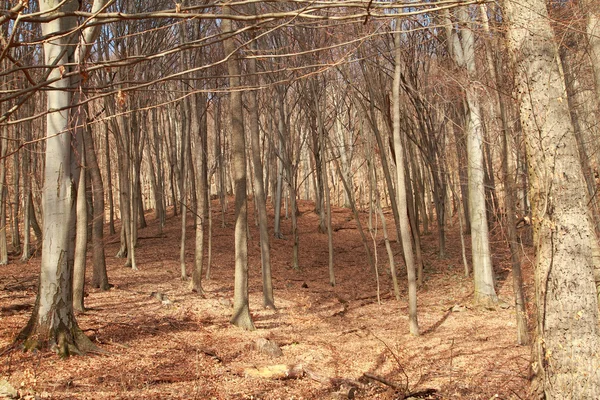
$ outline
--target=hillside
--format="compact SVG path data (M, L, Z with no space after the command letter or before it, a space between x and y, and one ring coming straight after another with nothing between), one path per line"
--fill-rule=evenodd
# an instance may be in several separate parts
M88 289L87 313L78 315L79 325L106 353L60 359L52 353L25 353L8 347L30 315L36 295L39 255L26 264L13 259L11 264L0 267L0 381L5 378L25 398L82 399L330 399L340 398L335 378L361 383L355 398L403 399L403 392L362 375L368 373L416 392L426 389L437 389L423 398L514 399L528 398L529 348L515 345L515 323L508 255L499 226L491 232L498 294L508 304L494 311L472 307L472 279L463 277L458 223L448 229L447 259L437 260L436 234L423 236L426 282L418 291L420 338L408 334L405 274L398 244L393 241L403 297L399 303L393 295L381 227L376 232L381 303L377 299L376 273L368 267L360 238L349 209L335 208L333 215L337 287L328 286L327 255L327 236L317 232L318 219L311 203L300 202L300 271L291 270L290 220L283 220L285 239L271 241L276 310L261 309L260 254L257 229L252 223L249 248L251 308L257 330L249 333L229 325L233 288L233 208L230 202L225 229L220 226L220 216L214 215L212 279L204 281L205 299L193 294L179 278L179 217L169 217L163 238L158 236L155 220L149 215L149 227L141 230L136 254L139 272L122 267L123 260L112 257L118 250L118 236L107 236L106 248L109 277L114 288L106 293ZM309 373L297 379L277 380L246 376L249 369L275 365L299 365ZM284 355L273 358L256 349L255 342L262 337L279 344ZM532 299L531 260L524 260L526 292ZM194 233L189 221L187 258L190 271L193 260Z

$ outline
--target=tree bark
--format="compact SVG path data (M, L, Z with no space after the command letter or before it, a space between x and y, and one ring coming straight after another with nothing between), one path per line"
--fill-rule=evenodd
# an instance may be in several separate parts
M68 78L61 79L61 68L70 69L66 65L73 60L73 46L77 36L72 34L58 36L44 43L44 54L45 62L51 69L49 78L58 80L50 85L51 90L47 91L47 109L51 110L47 116L43 206L44 222L41 268L38 293L32 315L27 325L17 338L23 340L25 349L42 348L53 348L62 356L94 350L95 346L83 333L78 326L73 312L72 301L73 248L72 235L74 231L77 172L72 162L74 157L69 130L69 111L53 111L71 106L71 93L68 89L71 85ZM73 32L77 22L74 17L61 17L42 25L42 33L46 36L50 36L57 32ZM79 5L77 1L72 0L62 3L56 11L76 11ZM40 1L40 10L46 13L55 7L54 1Z
M87 164L87 170L91 178L92 183L93 201L92 242L92 259L93 269L92 273L91 286L99 289L103 291L108 290L111 286L109 283L106 266L104 246L104 220L105 210L104 187L97 159L95 147L90 127L89 125L83 128L85 151L85 157Z
M230 100L232 160L232 169L234 182L235 198L235 269L233 314L230 322L239 327L250 330L255 330L250 313L249 307L248 284L247 223L246 160L242 94L239 90L231 90L229 94ZM237 89L240 85L240 61L236 56L236 45L234 37L227 37L223 42L225 53L232 56L227 61L230 89ZM225 18L222 22L222 31L227 35L233 35L232 21ZM227 4L222 10L224 15L231 15L231 9Z
M586 190L567 102L565 82L558 61L558 51L544 0L531 0L526 4L505 0L504 8L508 29L508 45L515 64L517 92L528 159L535 249L535 278L537 313L536 336L533 361L534 389L540 397L547 399L591 399L600 397L600 374L598 370L600 347L600 338L598 330L598 305L594 280L594 263L592 249L597 239L587 207L589 197Z
M76 230L75 253L73 279L73 310L80 312L85 312L84 301L84 296L85 274L88 234L87 227L88 223L87 204L85 190L86 163L84 147L84 143L80 143L84 137L80 137L77 144L80 157L79 164L79 180L76 201ZM78 131L83 133L83 130Z
M396 191L402 247L406 266L408 283L409 323L409 330L412 335L417 336L419 335L417 312L417 291L416 272L411 236L410 226L408 218L407 196L405 178L405 173L404 152L401 135L400 116L400 97L401 75L401 48L400 33L396 33L394 36L395 49L394 54L395 65L394 70L392 92L392 105L393 133L394 149L396 157L396 176L397 182ZM400 20L396 20L398 24Z
M475 302L484 306L490 306L497 303L498 299L495 291L493 269L491 258L489 242L489 231L486 212L483 148L483 129L478 96L472 84L476 77L474 38L474 33L468 26L469 22L466 8L462 7L456 10L459 15L459 21L463 26L460 30L460 35L452 29L450 18L446 15L446 28L450 24L448 36L452 46L452 53L458 66L465 70L468 80L465 88L468 116L467 131L468 179L469 185L469 212L471 223L472 259L473 266L475 289Z
M249 114L252 162L254 171L254 199L258 213L258 220L260 236L261 260L261 265L263 292L263 307L268 308L275 308L271 271L270 250L265 192L264 188L263 167L261 160L260 147L259 113L258 102L258 96L256 91L253 91L248 94L248 102ZM256 60L253 58L248 61L248 66L251 84L256 87L259 84L256 65ZM251 10L256 12L256 6L253 4ZM254 48L257 43L254 41Z

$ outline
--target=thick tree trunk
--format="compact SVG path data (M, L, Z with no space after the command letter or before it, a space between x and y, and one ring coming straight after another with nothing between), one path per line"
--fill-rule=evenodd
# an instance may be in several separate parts
M73 242L77 172L72 162L74 156L68 127L69 119L69 111L55 111L49 113L47 117L43 207L44 219L44 229L39 287L33 312L28 324L17 339L24 340L25 349L42 348L54 348L61 356L93 350L95 347L79 328L75 319L72 306ZM71 104L70 85L69 79L61 79L61 67L71 61L75 35L60 35L44 44L45 64L52 66L49 79L58 79L47 93L47 110L63 109L67 110ZM76 19L72 17L63 17L42 25L42 34L49 36L56 32L73 32L76 24ZM68 1L59 7L59 11L76 11L79 5L77 1ZM54 9L54 1L40 1L40 8L42 12Z
M247 185L245 142L242 94L239 90L233 90L229 93L230 99L232 162L235 196L235 273L233 314L230 322L239 327L250 330L255 330L249 310L248 277L247 230ZM236 45L234 37L228 37L223 42L225 53L231 56L227 62L230 88L238 88L240 84L240 75L241 69L235 53ZM233 30L231 20L225 18L222 22L222 30L228 36ZM222 10L224 15L231 15L231 10L229 6L224 6Z
M504 9L508 27L508 42L515 64L517 91L520 103L521 120L528 156L534 242L536 252L535 273L537 321L533 364L534 388L542 399L591 399L600 397L600 373L599 369L600 337L598 330L598 305L594 280L593 248L597 239L587 207L589 197L586 190L567 102L563 100L566 94L564 79L559 66L557 45L550 25L545 0L532 0L525 4L505 0Z

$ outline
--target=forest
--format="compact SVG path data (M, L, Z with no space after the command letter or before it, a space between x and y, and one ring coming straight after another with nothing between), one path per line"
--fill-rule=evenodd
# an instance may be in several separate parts
M181 0L177 2L158 0L0 0L0 397L28 399L457 399L600 399L600 346L598 304L600 289L600 203L598 196L600 157L600 3L596 0Z

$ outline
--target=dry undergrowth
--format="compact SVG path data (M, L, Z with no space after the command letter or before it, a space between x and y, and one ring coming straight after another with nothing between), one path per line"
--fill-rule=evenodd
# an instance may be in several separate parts
M271 380L243 377L243 369L278 364L300 365L322 376L363 382L355 397L359 398L401 399L401 394L381 383L361 378L366 372L402 386L408 381L410 390L437 389L437 393L427 398L508 399L527 399L529 349L515 345L515 309L479 310L471 305L472 280L463 276L458 226L449 229L446 260L437 259L436 234L423 236L426 282L419 292L419 322L422 336L412 338L408 332L405 277L398 244L394 242L403 298L399 303L393 296L381 228L378 232L381 303L377 302L375 274L367 265L359 234L348 209L335 209L333 219L337 287L328 286L327 236L317 233L317 218L310 203L300 203L300 271L291 270L290 220L284 220L285 240L271 239L276 310L261 310L260 253L257 230L252 223L250 244L251 308L257 330L249 333L229 325L233 291L233 263L232 206L226 215L227 227L221 227L219 214L214 217L212 278L204 282L206 299L191 293L187 283L179 280L179 217L170 217L164 237L158 237L156 224L149 215L149 227L141 231L137 256L138 272L121 267L123 260L116 258L118 235L107 237L106 246L110 282L116 286L108 292L90 290L85 302L90 311L78 316L80 327L109 354L60 359L52 353L5 351L0 357L0 380L7 379L23 397L68 399L331 399L340 397L328 385L306 376L295 380ZM6 348L28 320L35 297L39 264L38 256L26 264L13 259L11 265L0 267L0 349ZM494 232L494 263L498 279L497 286L500 297L512 305L512 284L508 266L508 255L498 227ZM258 338L267 338L280 344L284 356L272 360L252 347ZM190 223L187 258L192 267L194 234ZM525 275L530 283L530 262L525 262Z

